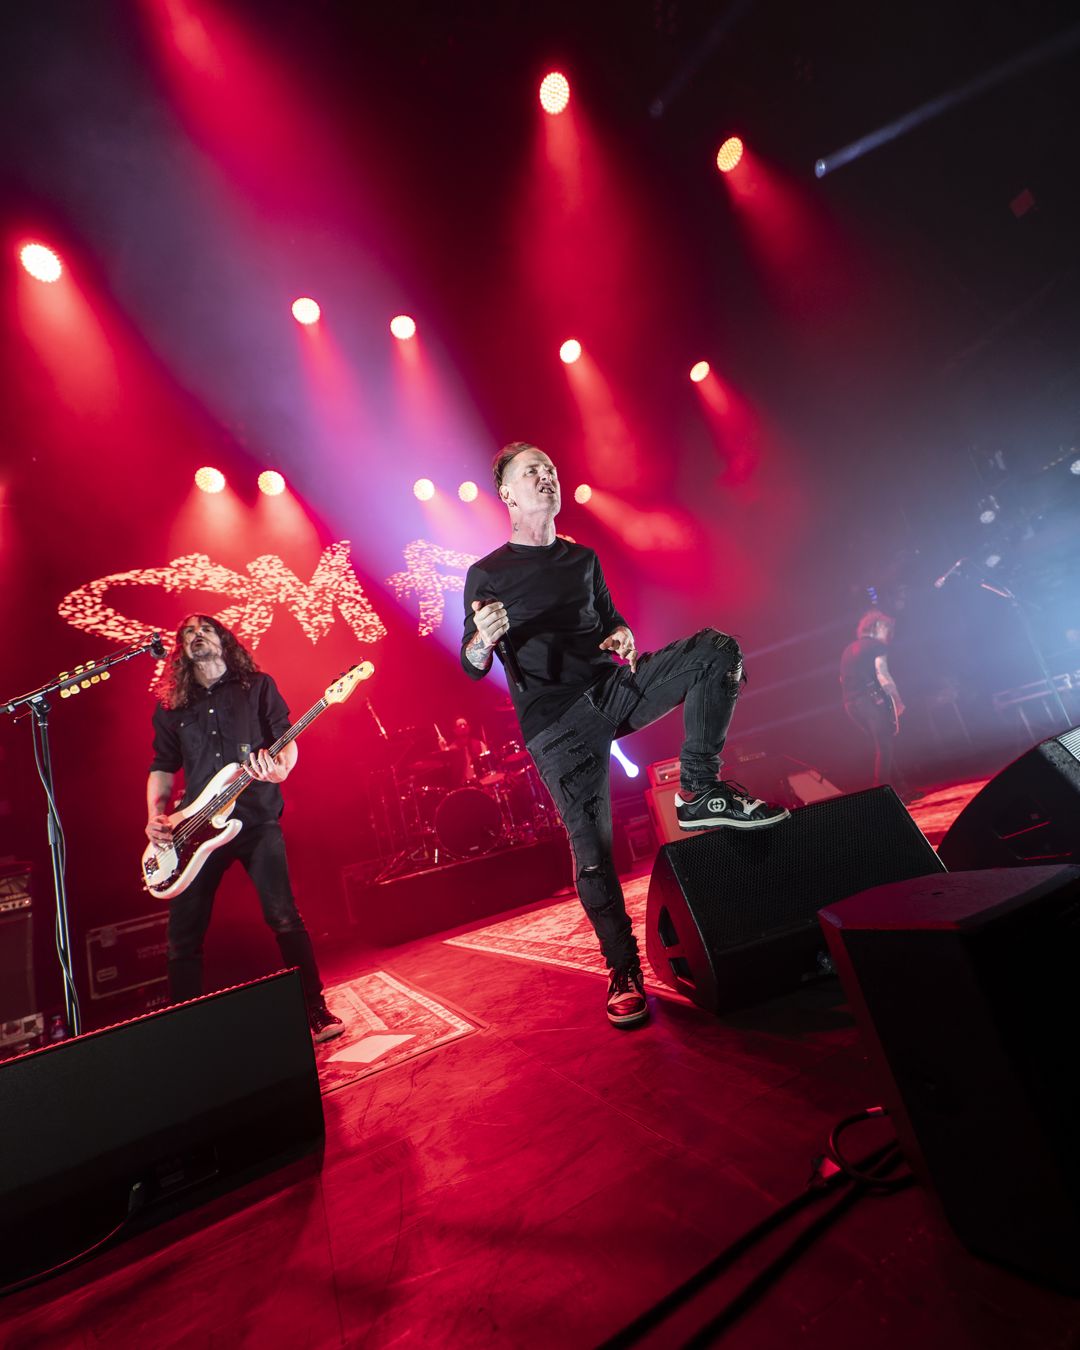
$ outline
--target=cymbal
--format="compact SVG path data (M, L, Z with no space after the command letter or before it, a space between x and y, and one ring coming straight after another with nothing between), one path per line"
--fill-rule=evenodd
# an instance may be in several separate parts
M407 727L400 727L388 733L388 741L392 743L414 739L421 735L425 735L429 733L430 727L405 726Z
M425 770L435 772L447 767L448 757L453 756L457 753L456 747L448 747L447 749L430 752L422 758L411 763L409 767L412 771Z

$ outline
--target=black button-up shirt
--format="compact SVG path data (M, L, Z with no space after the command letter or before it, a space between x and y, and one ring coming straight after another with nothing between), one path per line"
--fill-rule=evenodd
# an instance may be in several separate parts
M159 704L153 715L153 759L149 771L183 772L185 789L182 805L192 802L217 772L230 763L243 763L251 752L270 747L289 728L289 710L271 677L261 672L248 677L250 685L245 690L238 676L228 673L210 689L200 687L191 706L171 710ZM280 785L255 781L240 795L233 814L252 825L278 819L284 806Z

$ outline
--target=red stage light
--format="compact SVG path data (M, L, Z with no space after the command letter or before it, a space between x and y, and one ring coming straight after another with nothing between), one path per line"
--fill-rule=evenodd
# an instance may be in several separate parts
M62 265L58 256L52 249L37 243L23 245L19 255L21 264L28 273L37 280L46 283L56 282L62 274Z
M568 105L570 97L570 86L566 76L556 70L545 75L539 87L539 100L544 111L553 116L560 114Z
M320 307L316 301L307 297L302 297L294 301L291 308L295 320L305 326L314 324L319 321L321 314Z
M226 478L218 469L204 465L197 470L194 478L195 484L200 490L206 493L213 494L221 492L226 486Z
M716 161L718 169L723 173L730 173L739 163L743 155L744 147L742 140L738 137L733 136L724 141L717 152Z
M413 490L415 497L421 501L426 501L432 499L435 494L435 486L431 479L425 478L420 478L414 483Z
M258 487L263 494L270 496L276 496L284 492L286 484L284 478L278 471L267 470L260 473L258 477Z
M390 331L395 338L401 341L406 341L414 337L416 330L416 323L410 316L402 314L394 317L390 323Z
M578 340L572 338L563 342L559 351L560 359L566 364L571 364L577 361L582 355L582 346Z
M468 480L460 484L458 491L459 498L464 502L471 502L476 500L478 496L478 488L475 482Z
M699 383L705 379L710 372L710 367L707 361L702 360L694 364L690 371L689 377L692 382Z
M592 494L592 488L587 484L581 484L576 489L574 493L574 500L580 504L584 504L591 500Z

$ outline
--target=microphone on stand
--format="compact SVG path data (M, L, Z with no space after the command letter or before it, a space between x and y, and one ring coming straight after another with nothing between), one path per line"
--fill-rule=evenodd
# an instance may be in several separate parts
M365 702L375 723L379 733L384 741L389 741L388 734L376 711L369 698Z
M166 655L166 649L161 637L160 632L154 632L151 637L151 641L149 645L149 651L156 659L163 659Z
M958 571L967 560L966 557L957 560L946 572L933 583L934 587L940 589L945 585L948 579Z

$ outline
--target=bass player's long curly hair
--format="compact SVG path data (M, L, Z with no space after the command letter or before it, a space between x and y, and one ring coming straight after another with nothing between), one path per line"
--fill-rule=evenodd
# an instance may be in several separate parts
M183 619L176 632L172 649L166 658L162 675L155 687L155 692L163 705L171 709L185 708L191 704L200 686L194 677L195 664L184 652L182 635L191 618L210 623L222 643L222 654L228 673L238 676L243 687L249 688L252 676L258 669L251 654L237 639L230 630L210 616L201 614L190 614Z

